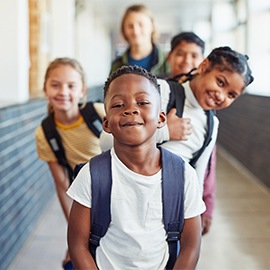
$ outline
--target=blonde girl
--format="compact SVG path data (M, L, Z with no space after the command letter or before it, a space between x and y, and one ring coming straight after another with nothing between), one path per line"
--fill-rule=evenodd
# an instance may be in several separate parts
M100 153L99 138L94 135L87 126L80 112L79 104L81 101L83 107L86 103L86 85L84 72L79 62L74 59L68 58L57 58L49 64L45 75L44 84L44 91L48 101L48 114L53 114L53 118L64 148L67 160L71 168L74 168L76 164L86 162L92 157ZM68 219L72 200L65 194L70 184L70 180L66 168L59 164L45 136L42 126L39 126L35 132L36 145L39 158L47 162L55 183L57 195L66 219ZM93 103L94 107L102 119L104 115L103 103ZM64 265L68 260L68 254L64 262Z

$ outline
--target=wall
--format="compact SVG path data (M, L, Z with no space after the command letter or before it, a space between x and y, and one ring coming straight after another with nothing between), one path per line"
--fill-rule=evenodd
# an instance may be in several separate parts
M53 179L46 163L38 159L36 151L34 133L36 128L47 113L47 103L46 99L39 99L23 104L0 109L0 208L0 245L1 249L0 256L0 269L6 269L18 252L35 227L39 218L48 205L55 192ZM103 100L103 86L101 85L88 89L88 100Z
M270 168L269 164L270 156L270 123L269 119L270 111L270 97L257 96L245 94L238 99L227 109L220 111L217 113L220 120L220 124L218 142L230 153L246 167L267 186L270 187Z
M0 245L1 249L0 256L0 269L6 269L34 228L37 221L47 206L55 191L53 182L47 165L37 158L34 135L34 131L46 113L46 106L45 101L39 100L28 103L0 109L0 206Z
M0 1L0 19L1 17L0 30L1 41L0 50L0 77L1 81L0 96L0 104L13 104L27 101L29 97L28 82L29 73L28 72L29 67L28 22L28 0L10 0L8 1Z

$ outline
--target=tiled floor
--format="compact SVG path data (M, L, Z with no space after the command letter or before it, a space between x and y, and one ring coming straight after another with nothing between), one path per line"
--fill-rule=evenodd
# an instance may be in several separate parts
M203 237L200 260L196 270L270 270L270 191L258 183L234 160L219 148L218 152L217 185L217 197L216 206L213 223L210 233ZM61 269L61 262L64 256L66 247L66 226L64 218L57 200L55 199L42 218L33 234L16 258L8 270L40 270L44 269L56 270Z

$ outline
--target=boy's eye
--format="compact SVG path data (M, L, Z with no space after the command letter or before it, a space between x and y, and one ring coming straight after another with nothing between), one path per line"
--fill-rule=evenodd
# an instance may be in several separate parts
M192 58L195 59L199 58L199 55L197 54L192 54Z
M118 104L114 104L113 103L112 108L120 108L124 106L122 103L116 103Z
M177 51L176 56L184 56L184 53L180 51Z
M147 101L139 101L138 103L137 101L138 105L143 106L149 104L149 102Z

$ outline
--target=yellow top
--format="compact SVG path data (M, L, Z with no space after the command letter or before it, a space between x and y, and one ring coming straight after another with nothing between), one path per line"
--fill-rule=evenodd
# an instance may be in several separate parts
M67 160L71 167L74 168L76 164L86 162L94 156L101 153L99 142L99 138L97 138L94 134L88 127L84 121L82 116L77 122L71 125L64 125L56 121L56 128L61 138L64 149L66 154ZM45 136L41 125L36 129L35 134L36 144L38 156L41 159L47 162L57 162L57 159L54 154ZM102 119L105 114L104 107L103 103L94 103L94 107Z

